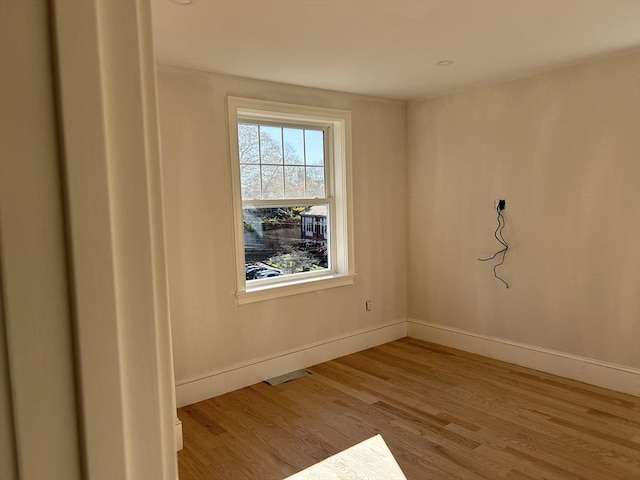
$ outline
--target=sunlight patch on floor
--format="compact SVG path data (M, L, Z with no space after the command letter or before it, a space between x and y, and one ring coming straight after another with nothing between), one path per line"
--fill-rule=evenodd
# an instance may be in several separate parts
M407 480L392 454L388 448L381 435L377 435L326 459L286 479L287 480Z

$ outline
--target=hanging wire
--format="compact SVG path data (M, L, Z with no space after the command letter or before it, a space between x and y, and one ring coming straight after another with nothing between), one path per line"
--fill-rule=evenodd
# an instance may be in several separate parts
M493 267L494 276L504 284L508 289L509 287L508 283L497 273L497 268L503 264L504 264L505 259L509 246L502 234L502 232L505 226L505 219L501 212L505 208L505 204L504 200L500 200L496 208L497 214L497 220L498 224L496 229L494 232L494 236L499 243L504 247L495 253L490 257L477 259L480 261L490 261L502 254L500 261Z

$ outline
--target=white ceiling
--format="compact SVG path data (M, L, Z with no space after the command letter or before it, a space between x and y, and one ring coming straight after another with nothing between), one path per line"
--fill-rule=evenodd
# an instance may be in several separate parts
M160 64L373 96L405 100L438 96L476 86L510 79L640 47L640 0L195 0L189 5L179 5L176 0L152 0L153 25L157 58ZM441 60L456 60L452 66L440 67L435 64Z

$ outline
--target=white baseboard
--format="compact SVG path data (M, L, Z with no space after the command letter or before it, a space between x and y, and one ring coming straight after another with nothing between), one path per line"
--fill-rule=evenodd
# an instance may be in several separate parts
M385 343L407 336L407 319L401 319L371 328L353 332L321 342L304 346L294 350L279 353L271 356L232 366L224 369L177 382L176 387L176 396L177 406L180 407L210 398L272 378L295 370L304 368Z
M175 441L176 451L179 451L183 449L183 440L182 423L177 417L175 420L174 427Z
M640 395L640 369L604 362L598 360L479 334L415 319L401 319L387 324L354 332L289 351L235 365L213 372L177 382L176 387L177 406L181 407L260 382L267 379L392 341L407 336L444 345L496 359L633 395ZM176 431L181 443L181 424L176 423Z
M408 322L408 336L478 354L495 359L534 369L617 391L634 395L640 395L640 369L610 363L535 346L482 335L458 329L410 318Z

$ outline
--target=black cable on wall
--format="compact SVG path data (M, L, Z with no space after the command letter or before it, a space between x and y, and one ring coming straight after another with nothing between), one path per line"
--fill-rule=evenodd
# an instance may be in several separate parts
M499 200L496 208L498 225L494 233L494 236L503 247L492 256L487 258L479 258L478 261L489 261L495 259L500 255L502 255L500 260L493 268L495 278L499 279L508 289L509 287L508 283L497 273L497 268L503 264L505 260L506 254L509 248L509 246L505 239L503 238L502 231L505 225L505 219L502 213L506 206L506 200Z

